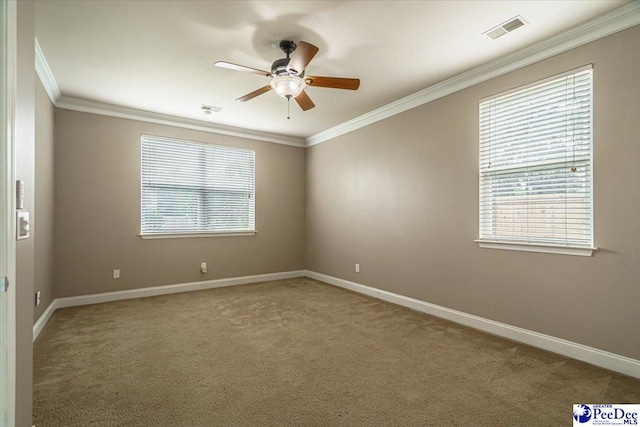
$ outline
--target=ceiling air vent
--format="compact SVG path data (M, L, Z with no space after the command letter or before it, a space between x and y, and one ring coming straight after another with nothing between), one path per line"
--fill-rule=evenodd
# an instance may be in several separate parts
M210 114L214 112L219 112L223 109L220 107L205 105L203 104L201 107L202 111L206 114Z
M526 21L520 16L517 16L481 34L493 40L494 40L525 25Z

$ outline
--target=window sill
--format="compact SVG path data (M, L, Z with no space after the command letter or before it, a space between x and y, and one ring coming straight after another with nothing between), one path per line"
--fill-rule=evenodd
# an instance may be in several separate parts
M599 248L595 247L574 246L532 243L503 241L487 240L475 240L478 244L480 248L521 251L557 254L579 256L589 257Z
M242 232L228 232L206 233L199 233L177 234L139 234L139 237L144 240L149 239L164 239L187 238L226 237L251 236L255 235L258 231L244 231Z

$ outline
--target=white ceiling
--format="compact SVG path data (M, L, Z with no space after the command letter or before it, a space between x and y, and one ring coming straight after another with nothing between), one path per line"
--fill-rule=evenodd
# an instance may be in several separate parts
M626 0L556 1L79 1L41 0L37 2L36 37L63 95L229 126L305 138L354 118L479 65L536 43L583 23L630 2ZM361 86L357 92L313 87L306 90L317 107L304 113L291 103L291 120L286 119L287 101L271 92L242 104L233 100L269 83L268 78L214 67L215 61L226 61L269 71L272 61L285 56L276 46L281 39L303 40L319 47L320 51L307 68L306 73L312 75L361 78ZM530 24L494 41L484 38L481 33L517 15L521 16ZM221 112L206 116L199 110L202 104L223 107Z

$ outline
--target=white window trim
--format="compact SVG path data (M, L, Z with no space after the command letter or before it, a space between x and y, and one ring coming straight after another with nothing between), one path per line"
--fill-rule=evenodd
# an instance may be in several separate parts
M142 197L142 188L140 188L140 227L141 232L137 235L143 240L162 239L191 238L222 237L231 237L252 236L256 234L258 230L224 231L215 232L173 233L143 233L141 229L142 225L143 204ZM221 145L197 141L156 135L147 133L140 133L140 142L145 137L163 139L171 141L205 145ZM238 146L231 146L234 148L249 150L255 153L254 149ZM140 162L141 180L142 178L143 158L141 154ZM254 204L254 227L255 227L256 209ZM256 191L254 187L254 203L256 199ZM255 183L255 174L254 176L254 185Z
M543 253L567 255L590 257L599 248L595 247L572 246L564 245L556 245L535 243L506 241L486 240L478 239L474 241L479 245L480 248L504 250L522 251L529 252Z
M529 89L529 88L547 83L564 77L582 72L582 71L593 70L593 64L586 64L586 65L564 72L548 77L508 90L489 96L480 99L479 104L488 101L508 95Z
M191 238L219 237L229 237L248 236L252 236L258 233L255 230L254 231L232 232L203 233L194 233L172 234L140 234L138 235L142 240L161 239Z
M594 246L558 245L520 241L495 240L483 239L474 240L480 248L487 249L507 250L529 252L591 257L599 248ZM538 81L487 97L480 99L479 104L497 97L502 96L526 89L534 85L544 84L549 81L586 70L593 70L593 64L587 64L581 67L558 74ZM593 145L594 131L594 119L593 92L594 84L592 79L591 96L591 139L590 143L591 155L591 218L592 222L591 235L591 241L595 243L595 207L593 198L594 192L593 186L594 174L594 149ZM480 125L478 128L478 141L480 141ZM481 227L481 217L479 212L479 227ZM479 178L479 195L481 183ZM479 196L479 205L481 201ZM480 143L478 147L480 151Z

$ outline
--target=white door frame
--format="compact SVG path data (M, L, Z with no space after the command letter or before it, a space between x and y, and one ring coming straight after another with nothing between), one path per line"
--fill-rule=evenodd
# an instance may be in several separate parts
M15 218L15 121L16 93L17 35L17 2L12 0L0 0L1 18L0 56L3 68L0 72L0 159L2 163L0 183L0 276L7 277L9 285L6 293L0 294L4 300L0 304L2 311L0 315L0 350L3 354L0 358L0 426L15 426L16 394L16 261Z

